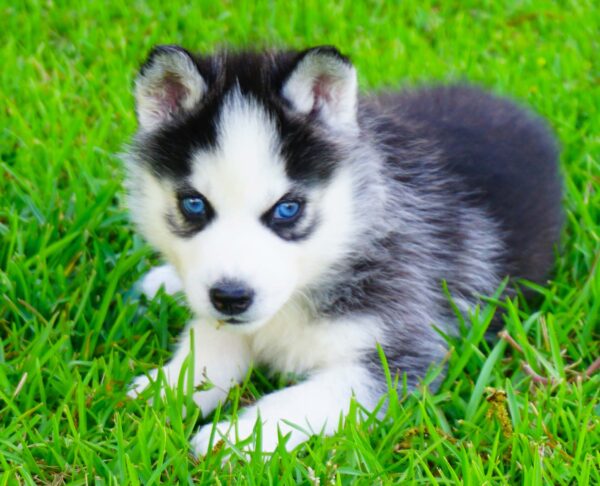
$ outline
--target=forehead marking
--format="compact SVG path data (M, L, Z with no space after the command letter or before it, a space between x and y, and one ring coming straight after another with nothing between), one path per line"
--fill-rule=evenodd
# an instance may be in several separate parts
M226 97L221 110L217 130L217 138L215 147L209 150L200 150L193 156L191 183L213 203L217 212L237 209L262 212L289 190L290 182L285 173L285 165L280 154L278 131L274 122L265 109L254 99L243 96L238 89L233 89Z

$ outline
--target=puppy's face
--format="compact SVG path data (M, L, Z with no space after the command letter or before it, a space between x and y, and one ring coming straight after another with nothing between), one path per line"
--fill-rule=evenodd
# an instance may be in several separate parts
M331 48L318 48L303 52L274 55L239 54L197 59L181 48L171 46L154 49L136 81L137 114L140 126L128 158L128 186L133 217L143 233L178 270L191 308L200 317L245 331L257 329L275 315L295 294L324 276L337 259L342 258L352 236L353 185L345 160L343 140L356 135L356 75L348 60Z

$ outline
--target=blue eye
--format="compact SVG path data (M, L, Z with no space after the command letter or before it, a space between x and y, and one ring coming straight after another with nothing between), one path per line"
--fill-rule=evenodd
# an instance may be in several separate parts
M186 216L196 217L201 216L206 212L206 205L204 201L201 197L194 196L190 197L186 197L181 200L181 206L182 210Z
M283 201L276 205L274 211L273 216L275 220L282 221L289 221L296 217L299 214L301 207L300 203L295 201Z

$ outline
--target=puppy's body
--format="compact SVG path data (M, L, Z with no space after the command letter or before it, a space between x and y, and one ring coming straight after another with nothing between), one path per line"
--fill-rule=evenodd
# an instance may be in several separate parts
M305 382L267 396L245 411L237 424L240 439L250 434L259 415L263 423L263 449L272 450L277 442L277 426L290 435L288 447L305 440L310 432L333 431L353 395L366 407L374 407L386 388L376 344L383 348L392 373L405 373L410 386L415 386L431 365L441 362L446 344L434 326L450 334L456 331L455 317L441 288L444 279L455 302L464 311L476 303L479 296L493 293L506 275L541 282L552 262L552 250L560 229L560 185L555 144L543 122L513 104L469 87L429 88L403 94L386 94L357 101L355 72L348 60L331 47L279 54L227 54L197 58L174 46L154 50L138 78L136 92L140 128L129 155L129 186L133 216L146 237L163 253L176 270L150 274L145 283L151 288L165 282L175 290L182 286L198 318L185 333L173 359L164 368L169 383L176 383L183 362L193 345L197 385L207 378L217 386L194 395L205 414L214 408L234 382L240 381L253 361L307 376ZM193 442L198 453L207 451L211 426L201 429ZM218 432L234 441L234 429L220 423ZM134 393L149 383L146 376L136 379ZM306 434L286 424L291 421L306 430Z

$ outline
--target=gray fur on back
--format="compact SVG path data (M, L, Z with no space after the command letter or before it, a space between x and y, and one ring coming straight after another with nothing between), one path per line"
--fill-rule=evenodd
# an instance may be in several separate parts
M360 137L344 143L356 171L356 195L362 232L347 258L329 273L327 279L313 288L310 294L319 314L329 316L352 314L378 315L384 325L383 348L392 374L406 372L409 386L414 386L432 364L441 362L446 351L445 341L434 326L449 334L457 333L456 318L442 289L444 279L455 302L463 312L478 302L479 297L492 294L505 276L540 281L548 271L560 228L560 185L555 142L542 121L511 102L497 98L469 86L422 90L400 95L384 95L362 101L359 111ZM382 366L378 354L374 351L365 360L383 388ZM493 179L504 171L514 192L511 201L502 202L503 181ZM461 144L475 146L462 161L464 154L450 151ZM531 170L541 171L537 180L526 180ZM471 167L480 159L483 167ZM508 138L512 146L502 146Z

